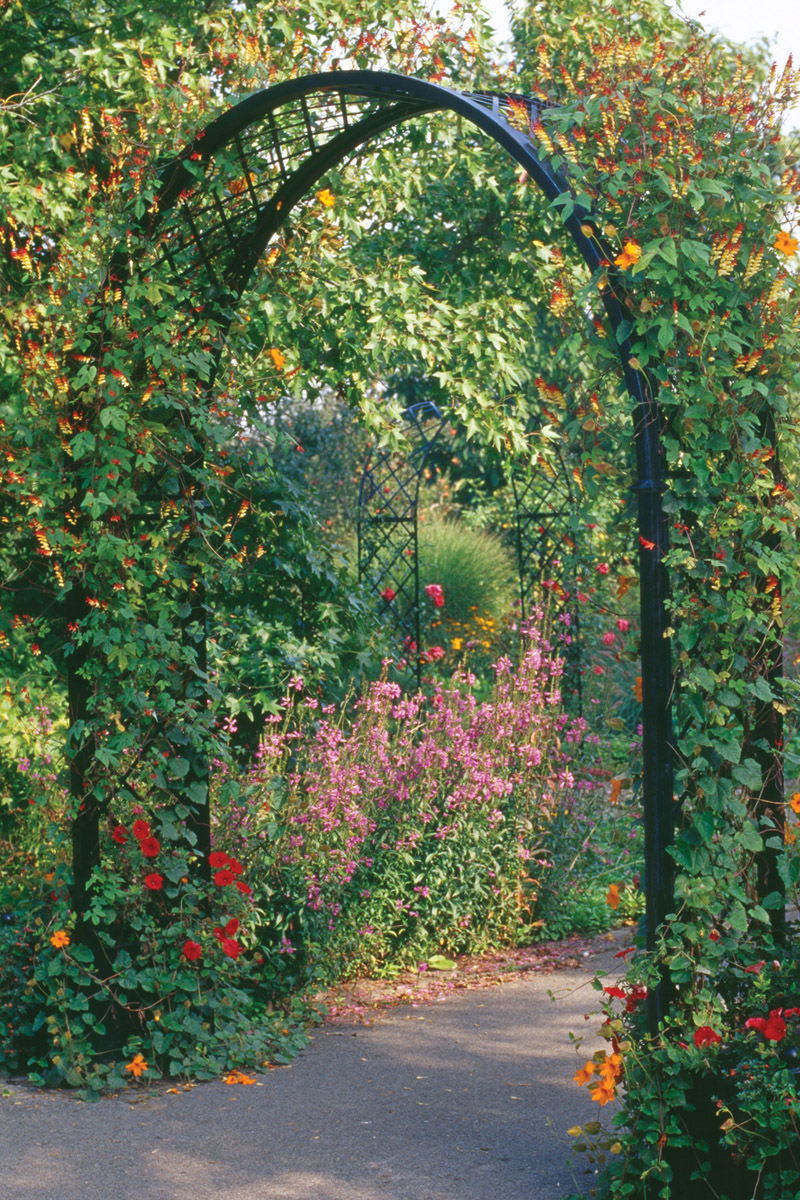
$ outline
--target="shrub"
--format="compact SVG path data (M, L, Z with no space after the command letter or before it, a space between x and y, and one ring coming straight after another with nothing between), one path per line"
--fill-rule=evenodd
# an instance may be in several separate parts
M418 539L419 572L421 584L438 583L442 588L446 602L443 614L449 624L460 622L466 624L472 621L476 612L499 623L510 610L516 595L516 567L510 554L499 538L485 531L473 529L459 523L430 520L420 523Z

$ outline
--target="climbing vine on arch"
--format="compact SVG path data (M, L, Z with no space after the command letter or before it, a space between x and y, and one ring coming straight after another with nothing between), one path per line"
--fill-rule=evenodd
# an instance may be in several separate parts
M643 543L640 555L665 553L672 580L670 619L674 669L675 832L673 913L659 930L655 954L634 956L629 984L605 990L605 1033L612 1045L575 1078L604 1106L624 1077L627 1096L622 1137L580 1133L599 1153L616 1158L606 1177L606 1190L617 1195L659 1194L671 1178L681 1194L707 1194L689 1178L703 1158L702 1137L721 1170L736 1153L754 1169L741 1186L753 1188L760 1169L764 1195L784 1195L794 1176L785 1152L797 1140L796 1095L782 1052L793 1036L788 1024L771 1043L756 1023L798 994L797 947L783 929L784 891L795 899L799 868L785 846L794 836L782 789L783 752L793 700L782 674L786 599L797 585L796 459L799 313L796 270L798 173L779 121L798 96L796 75L720 45L695 26L682 27L656 5L625 5L579 21L572 5L545 21L531 6L516 25L520 45L539 55L538 87L561 102L544 137L554 155L568 156L610 239L630 302L632 356L658 389L663 412L670 547ZM663 1021L648 1032L642 986L661 993ZM759 1086L750 1091L722 1079L744 1062ZM689 1116L689 1104L702 1111L704 1095L719 1097L723 1116ZM595 343L591 355L599 365L605 349Z
M578 405L575 420L594 422L580 484L593 497L610 459L602 447L618 416L616 349L592 319L601 289L618 288L629 304L632 369L646 371L664 406L674 589L672 629L676 650L678 814L676 908L659 952L637 968L668 1002L683 988L666 1033L644 1059L644 1031L634 1028L629 1056L631 1110L642 1114L631 1141L656 1159L676 1127L643 1100L657 1094L665 1064L715 1045L685 1035L730 1021L708 972L730 970L740 991L757 962L779 952L768 920L787 870L774 765L786 697L777 678L781 585L792 582L796 559L785 530L796 521L794 498L779 463L793 425L795 298L791 273L796 176L772 121L792 78L766 80L754 96L749 70L652 4L601 10L589 20L561 6L558 13L524 13L518 27L520 78L502 80L501 91L540 92L558 103L532 131L544 153L568 165L581 201L595 208L601 226L586 225L608 248L608 268L591 281L567 253L547 256L551 310L560 318L574 307L579 384L600 411ZM67 167L50 192L52 205L78 192L82 220L54 229L46 218L45 192L16 195L3 228L10 300L8 372L22 403L5 416L9 529L3 547L20 602L4 606L8 639L17 655L79 657L91 646L101 667L79 664L99 693L93 729L73 711L72 763L86 786L86 803L113 814L113 805L163 797L158 825L130 844L146 861L153 840L171 844L176 888L192 860L192 807L173 803L177 789L203 788L196 759L216 732L204 706L202 577L223 590L260 548L246 524L254 493L253 467L230 437L231 379L213 374L220 339L231 331L211 299L133 268L148 249L129 213L145 216L156 190L151 147L178 149L213 114L223 91L247 75L253 84L318 65L307 41L246 17L192 42L175 77L173 44L164 58L147 56L136 118L113 107L113 88L101 105L60 112L45 138L48 156ZM271 391L302 380L303 357L340 355L349 376L368 381L380 360L378 335L364 347L352 340L356 319L339 308L334 345L309 293L271 313L265 271L262 313L232 331L247 340ZM488 79L474 32L424 31L410 17L396 48L398 66L480 85ZM332 177L314 194L294 231L308 232L308 263L291 236L273 249L293 262L301 284L323 252L341 262L356 236ZM409 337L396 300L376 301L371 314L416 353L435 322L444 342L454 310L455 272L437 277L438 295L418 272L401 299L416 319ZM521 335L525 315L518 304L502 321L516 332L491 350L462 323L457 342L478 378L502 357L509 385L532 366ZM487 380L463 388L491 439L526 445ZM364 298L390 296L398 278L367 276L356 254L352 271ZM198 913L215 885L246 896L247 880L200 880L186 908ZM222 164L219 187L245 197L250 184L232 156ZM115 933L138 934L121 892L114 897ZM361 28L350 47L356 56L392 48ZM474 297L470 320L503 294L507 279ZM47 607L72 594L76 607L57 628ZM155 911L165 877L149 870L144 883ZM560 434L560 419L541 425L542 446ZM101 695L110 668L124 677L120 689ZM126 89L138 56L118 58ZM222 946L219 971L234 971L237 957ZM643 557L668 551L654 542L631 547ZM302 345L272 333L302 327ZM111 276L104 276L113 249L123 246ZM205 85L211 61L218 91ZM240 919L232 901L225 926Z

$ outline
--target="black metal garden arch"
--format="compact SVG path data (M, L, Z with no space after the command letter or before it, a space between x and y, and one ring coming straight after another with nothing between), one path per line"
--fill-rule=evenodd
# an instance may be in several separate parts
M439 112L462 117L502 146L550 201L572 193L567 177L538 157L536 129L545 106L541 100L517 95L465 93L433 83L386 72L338 71L292 79L252 95L209 124L185 150L162 170L156 200L141 224L153 238L156 259L182 287L231 311L243 294L266 247L297 204L331 170L371 140L413 118ZM646 375L631 366L632 351L624 330L625 304L610 267L611 285L601 292L630 399L637 467L636 494L638 507L643 713L643 777L648 947L654 947L658 928L671 908L673 869L667 850L672 838L673 808L671 729L671 666L666 611L668 576L662 560L669 544L662 500L665 483L661 447L661 420L656 392ZM588 212L576 205L564 222L565 230L591 271L607 267L614 257ZM74 833L76 888L81 895L96 860L97 814L86 810L77 818ZM73 720L87 704L79 657L72 656L69 673L70 709ZM219 161L235 158L241 168L239 187L215 186ZM661 989L653 989L649 1003L651 1028L657 1028L663 1002ZM128 271L122 254L110 270L122 283ZM73 760L73 791L81 800L80 775ZM208 810L198 824L208 829Z

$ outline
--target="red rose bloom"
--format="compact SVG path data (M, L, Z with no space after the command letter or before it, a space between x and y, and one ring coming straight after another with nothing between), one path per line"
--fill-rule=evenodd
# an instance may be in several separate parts
M132 831L135 838L140 841L150 836L150 832L151 832L149 823L138 818L133 824Z
M213 868L219 868L226 867L228 863L228 856L225 852L219 851L213 851L209 856L209 865Z
M221 947L224 954L233 959L238 959L241 952L241 948L238 942L232 938L226 938L221 941Z
M396 593L392 588L387 587L380 592L380 596L388 603L390 603L395 599Z
M241 880L237 879L235 885L238 891L243 894L248 896L252 896L252 888L248 884Z
M140 848L142 853L145 857L152 858L156 857L160 851L160 844L155 837L150 836L143 838L140 842Z
M124 826L121 825L117 825L112 832L112 838L118 845L124 845L128 839L128 833Z
M157 873L150 873L144 879L144 886L150 890L155 891L161 890L163 883L163 877Z
M244 869L243 865L237 859L230 858L228 861L227 866L230 871L236 875L240 875Z
M219 887L227 886L234 882L235 877L231 871L227 869L222 869L215 872L213 879L215 884Z
M705 1046L717 1044L721 1042L721 1036L717 1033L709 1026L702 1026L694 1031L694 1043L697 1048L701 1048Z
M200 944L192 940L187 940L184 944L182 952L185 958L190 961L196 961L200 959L202 955L202 948Z
M225 934L229 937L234 937L238 931L240 923L238 919L232 918L225 924Z
M444 606L445 601L442 587L438 584L428 584L424 589L429 598L433 601L435 607L440 608Z

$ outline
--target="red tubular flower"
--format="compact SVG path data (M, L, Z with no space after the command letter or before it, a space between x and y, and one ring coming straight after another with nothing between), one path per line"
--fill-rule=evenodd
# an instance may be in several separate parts
M132 831L135 838L140 841L150 836L151 831L149 823L138 818L133 824Z
M213 868L217 868L226 867L228 864L228 856L225 852L219 851L213 851L209 856L209 865Z
M235 885L238 891L243 894L248 896L252 896L252 888L248 884L241 880L237 879Z
M140 842L140 849L144 857L155 858L161 850L160 844L155 837L149 836L144 838Z
M202 948L199 943L190 939L185 942L183 948L182 952L185 958L190 961L196 961L200 959L202 955Z
M150 873L144 879L144 886L152 891L156 891L161 890L163 883L163 877L158 873Z
M112 832L112 838L118 845L124 845L128 839L128 832L125 827L121 825L117 825Z
M603 992L613 998L626 999L626 992L621 988L617 986L604 987Z
M231 871L223 868L215 872L213 878L216 886L221 887L227 886L233 883L235 879L235 877Z
M706 1025L696 1029L693 1036L695 1046L699 1048L720 1043L722 1039L720 1035L714 1031L711 1027Z
M241 948L238 942L232 938L224 938L221 942L221 947L224 954L233 959L238 959L241 952Z

